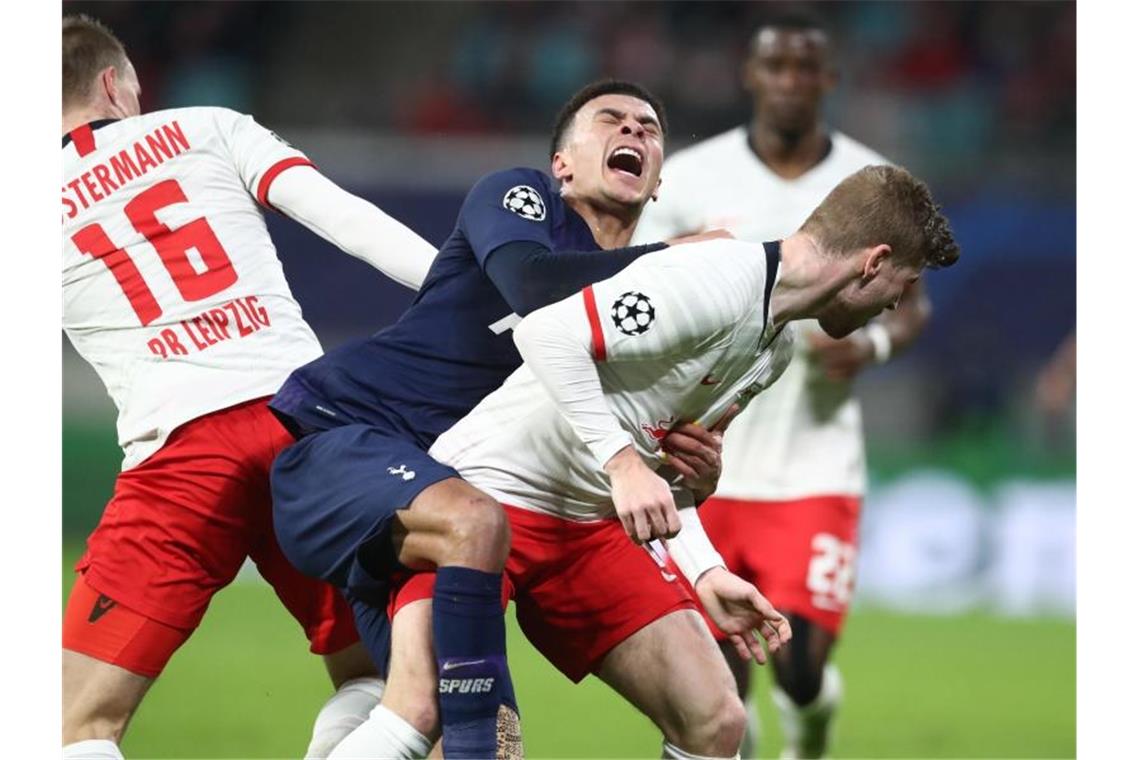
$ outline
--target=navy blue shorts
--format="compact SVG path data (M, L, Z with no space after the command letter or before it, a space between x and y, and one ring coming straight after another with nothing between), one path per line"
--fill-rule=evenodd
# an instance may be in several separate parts
M274 462L271 475L274 527L281 549L292 564L307 575L327 581L345 592L349 599L386 610L392 573L400 569L391 545L390 528L394 513L409 506L419 493L432 484L460 475L453 469L434 460L418 445L404 436L373 426L356 423L309 434L282 452Z

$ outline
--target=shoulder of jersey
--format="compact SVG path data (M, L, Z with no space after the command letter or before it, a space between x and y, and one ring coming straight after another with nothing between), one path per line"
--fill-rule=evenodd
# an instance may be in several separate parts
M831 134L836 154L843 162L852 165L852 172L867 165L890 164L894 163L877 152L841 132L836 131Z
M665 162L665 170L673 173L694 170L704 173L708 168L707 162L736 156L746 144L743 125L732 129L696 143L678 151Z
M141 115L120 120L110 127L120 127L127 130L131 129L132 125L139 125L160 124L180 119L183 124L193 124L231 122L244 117L242 113L224 107L202 106L173 108L147 112Z
M502 178L518 183L525 183L549 192L551 187L551 180L545 172L531 167L514 167L507 169L499 170L485 174L480 181Z

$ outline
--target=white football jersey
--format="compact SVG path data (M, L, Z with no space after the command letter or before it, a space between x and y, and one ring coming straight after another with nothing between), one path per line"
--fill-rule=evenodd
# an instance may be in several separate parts
M782 380L733 421L725 437L724 468L717 495L748 500L784 500L824 494L863 495L866 485L865 459L860 408L847 383L829 381L808 361L806 335L819 325L803 325L793 358ZM837 131L831 134L832 149L822 162L797 179L785 180L766 168L749 146L746 128L739 127L680 151L664 164L660 201L647 207L635 235L635 242L649 242L707 229L727 228L740 239L758 242L783 239L795 232L836 184L865 165L890 163L880 155Z
M768 315L767 297L777 275L778 256L767 257L762 246L728 239L670 248L644 256L617 275L526 317L547 333L555 330L570 338L587 362L592 355L608 411L620 425L618 440L588 445L558 408L530 367L524 364L498 389L436 441L430 452L437 460L455 467L465 479L505 503L581 521L613 516L609 479L603 469L604 461L630 441L650 467L660 467L659 444L674 423L694 420L711 427L735 403L744 404L777 379L791 357L793 327L775 330Z
M118 437L125 454L124 470L138 464L159 449L174 428L201 415L276 392L292 369L321 355L320 346L289 289L257 201L265 205L270 183L285 168L310 164L304 155L246 116L227 109L202 107L160 111L121 120L82 126L70 133L63 147L63 326L76 349L97 371L118 409Z

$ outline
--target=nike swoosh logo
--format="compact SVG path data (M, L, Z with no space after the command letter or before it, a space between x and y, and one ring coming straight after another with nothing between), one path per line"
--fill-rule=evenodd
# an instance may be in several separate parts
M445 662L442 668L442 670L446 672L457 668L485 663L486 659L479 659L477 660L454 662Z
M112 608L116 606L116 602L108 596L101 594L96 601L92 609L88 619L88 623L95 623Z
M708 386L721 384L722 380L714 378L711 374L705 376L701 379L700 384Z

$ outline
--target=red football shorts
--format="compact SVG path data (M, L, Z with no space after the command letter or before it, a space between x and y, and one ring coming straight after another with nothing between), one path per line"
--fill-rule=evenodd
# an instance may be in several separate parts
M645 548L633 544L617 519L581 523L505 505L512 537L503 590L515 599L517 621L530 642L557 668L576 683L595 670L611 649L650 623L674 611L698 606L680 577L667 571ZM406 604L432 596L434 573L420 573L408 577L394 588L389 613L393 615Z
M110 632L112 612L100 616L84 587L133 613L189 634L199 623L214 593L231 583L248 555L304 630L315 654L336 652L358 640L350 608L331 585L304 576L290 565L278 547L273 531L269 473L274 457L294 440L268 409L265 398L248 402L200 417L176 429L161 449L139 465L118 475L112 498L75 569L84 576L73 591L65 614L64 647L141 673L141 669L108 658L117 640L104 641L102 632L121 639L121 633ZM155 676L182 641L164 637L165 657L151 656L144 675Z
M849 496L819 496L787 501L745 501L714 497L701 505L699 513L707 534L725 560L728 569L752 583L782 612L802 616L836 636L840 633L853 592L857 544L857 533L861 498ZM710 626L719 639L724 637L710 622Z
M575 683L596 669L609 651L642 628L676 610L697 608L697 603L675 575L667 574L645 547L637 546L629 539L617 518L590 522L577 522L505 505L511 528L512 545L506 568L513 587L518 623L529 640L550 662Z

